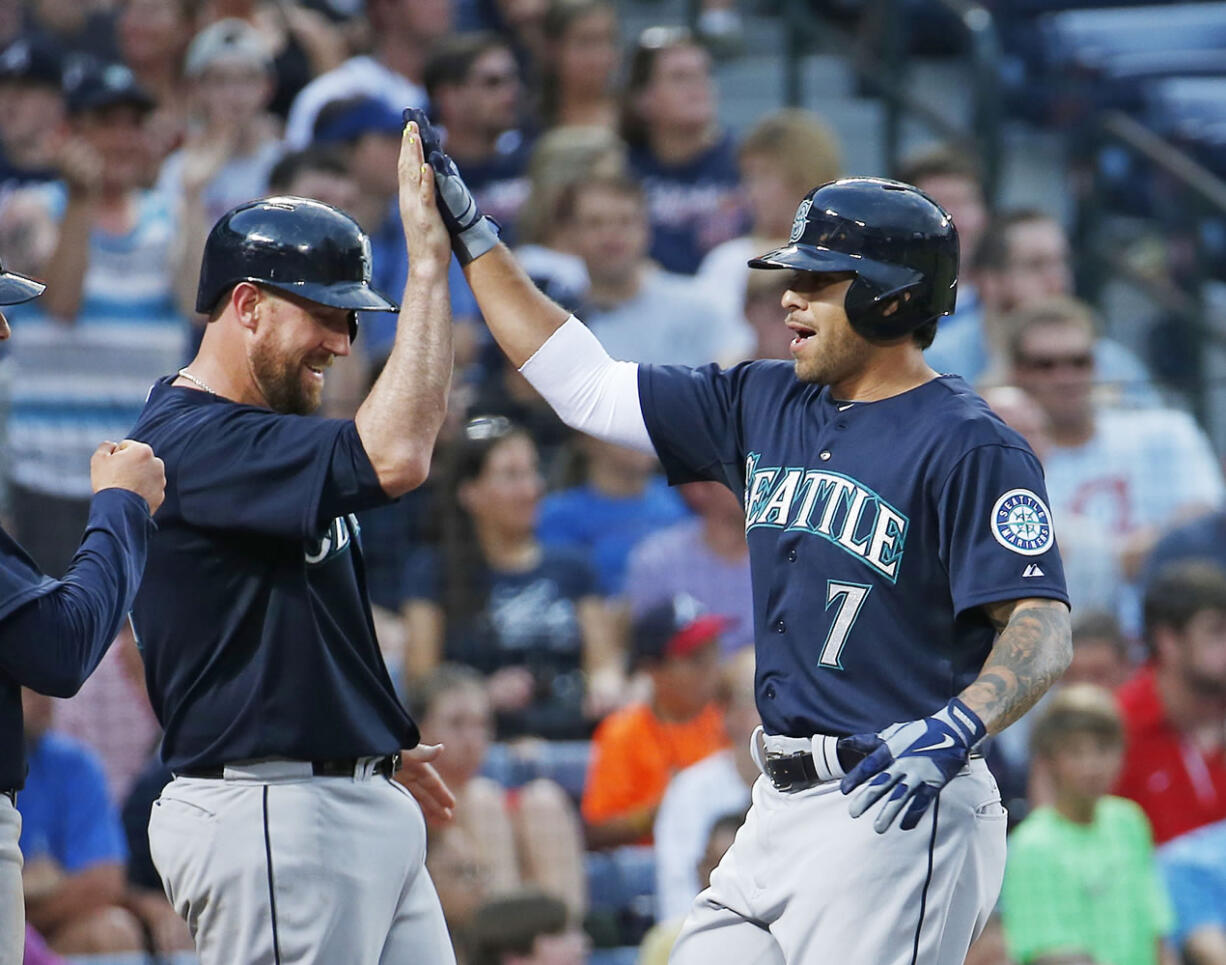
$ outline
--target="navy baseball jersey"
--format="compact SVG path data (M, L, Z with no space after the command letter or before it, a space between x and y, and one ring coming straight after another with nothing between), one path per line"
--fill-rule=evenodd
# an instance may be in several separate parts
M1030 596L1068 600L1039 463L1023 439L1001 422L958 376L942 376L904 393L872 403L845 403L831 397L830 388L800 382L788 361L748 362L723 372L716 367L639 366L639 394L647 429L672 483L712 478L743 494L753 587L759 714L768 733L801 737L875 732L891 723L921 718L936 711L977 677L996 635L981 606Z
M388 502L352 421L279 414L172 384L170 377L155 384L132 436L151 445L166 464L167 488L144 580L133 609L133 623L144 658L150 701L164 729L162 758L175 772L262 758L313 760L386 754L417 745L418 731L397 697L376 642L362 567L355 512Z
M52 696L71 697L97 666L127 616L144 568L148 541L154 528L145 499L132 492L112 487L94 495L82 542L63 581L44 576L22 547L0 529L0 790L20 789L25 782L26 768L20 689L23 685Z

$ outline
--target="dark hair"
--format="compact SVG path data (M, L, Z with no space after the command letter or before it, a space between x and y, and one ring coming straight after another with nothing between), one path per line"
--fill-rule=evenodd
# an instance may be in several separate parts
M642 184L627 174L595 174L580 179L566 186L558 197L555 215L558 221L569 222L574 218L579 198L589 190L603 190L619 196L634 199L645 212L647 204L647 200Z
M936 318L925 323L913 331L912 338L915 343L921 350L925 350L932 345L937 333L940 319Z
M1109 612L1092 610L1081 613L1074 618L1071 631L1072 643L1075 650L1080 644L1090 640L1107 640L1121 656L1127 656L1128 644L1117 618Z
M982 188L983 176L980 164L974 154L955 145L938 145L909 156L900 163L895 175L897 180L917 186L924 180L937 177L961 178L974 183Z
M977 269L1002 270L1007 267L1010 259L1010 245L1009 236L1013 229L1020 225L1046 221L1059 223L1053 215L1038 208L1027 207L1012 209L1002 213L992 219L977 249L973 254L973 266Z
M509 43L494 31L470 31L445 37L436 43L426 63L423 74L423 85L432 104L436 110L439 87L460 85L466 81L474 63L483 55L493 50L510 49Z
M701 47L689 28L678 26L653 26L644 30L641 34L631 56L623 97L621 120L622 137L631 148L642 148L647 145L648 135L646 124L639 115L634 105L635 100L650 83L658 58L666 52L683 47Z
M304 171L318 171L343 177L349 177L349 171L342 153L334 146L313 145L301 150L289 153L280 158L270 171L269 178L269 188L271 193L278 194L286 193L296 178Z
M486 565L470 514L460 505L458 492L462 485L478 477L482 472L492 451L502 442L513 437L532 438L526 430L502 415L481 415L469 419L457 439L449 446L444 481L440 491L442 573L444 590L442 602L447 629L453 628L485 610L488 587L483 577Z
M1144 595L1143 618L1145 636L1152 649L1154 631L1162 626L1182 633L1194 617L1205 611L1217 611L1226 613L1226 572L1211 559L1173 562L1161 568L1147 588Z
M488 901L475 912L470 928L471 942L470 965L503 965L505 955L530 956L538 936L560 934L567 929L569 918L566 906L562 900L537 889L525 889L518 892L501 896Z
M1086 734L1095 736L1111 747L1121 747L1124 741L1123 725L1114 700L1108 691L1094 684L1083 683L1063 686L1056 690L1035 724L1030 737L1030 746L1033 756L1048 757L1057 752L1070 736Z
M485 693L485 680L479 672L468 665L453 663L443 663L412 684L407 702L416 720L421 721L428 717L441 697L457 690L475 689Z
M617 8L608 0L551 0L542 21L542 30L546 41L553 46L559 43L574 23L595 12L609 12L616 18ZM556 68L556 58L553 50L544 64L539 81L539 116L545 127L554 126L559 105L559 80Z

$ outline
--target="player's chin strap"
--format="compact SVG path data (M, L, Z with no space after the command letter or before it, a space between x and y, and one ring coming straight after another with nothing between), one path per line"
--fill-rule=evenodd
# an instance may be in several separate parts
M838 738L830 735L814 735L810 738L798 738L770 735L766 735L763 727L759 725L750 737L750 748L752 759L761 771L766 772L764 755L775 756L788 756L806 753L811 754L817 774L818 781L822 783L841 779L845 774L837 752Z

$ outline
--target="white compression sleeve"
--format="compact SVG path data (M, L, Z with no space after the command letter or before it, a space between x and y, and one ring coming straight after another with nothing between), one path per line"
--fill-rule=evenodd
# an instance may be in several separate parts
M655 453L642 413L638 392L638 363L613 360L589 329L573 315L538 348L519 370L568 426L606 441L649 453Z

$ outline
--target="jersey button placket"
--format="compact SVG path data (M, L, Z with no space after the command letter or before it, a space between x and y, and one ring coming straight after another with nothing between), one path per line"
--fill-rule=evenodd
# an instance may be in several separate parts
M831 457L831 452L828 450L822 450L819 454L819 459L823 461L828 461Z

